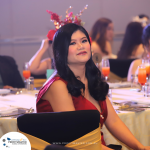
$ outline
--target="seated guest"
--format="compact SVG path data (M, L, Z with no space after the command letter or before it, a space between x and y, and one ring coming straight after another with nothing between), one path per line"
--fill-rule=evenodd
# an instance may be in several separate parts
M105 124L108 130L119 140L125 144L133 149L139 150L143 149L150 150L150 147L143 146L132 134L117 115L110 101L107 96L109 87L107 83L103 81L101 77L101 73L94 63L92 59L91 45L89 36L86 30L81 26L71 23L65 25L58 29L58 30L55 34L53 42L53 49L55 64L57 70L53 74L47 81L43 87L39 92L37 98L37 112L61 112L65 111L86 110L98 110L100 115L100 122L101 128L105 122ZM108 150L111 148L106 147L103 135L101 137L103 146L101 148Z
M68 10L72 8L67 9L66 14L67 12L65 21L62 21L60 16L59 16L55 13L52 12L48 10L47 11L51 16L51 20L53 21L55 26L55 30L50 30L47 35L47 39L45 39L42 41L40 49L37 51L35 55L31 58L29 62L31 74L36 75L41 75L46 74L47 69L53 69L53 56L51 47L53 39L53 37L55 34L55 33L59 28L61 26L68 23L75 22L75 23L80 25L83 24L83 23L80 18L81 15L86 8L87 10L87 4L79 15L78 13L78 16L73 15L73 12L68 13ZM47 52L48 52L50 56L49 58L43 59L42 60L42 56ZM54 23L57 22L57 24Z
M101 18L97 20L93 26L91 31L90 35L92 39L92 44L91 46L93 53L98 53L103 57L112 58L116 58L116 55L112 54L112 50L110 42L111 43L113 39L114 26L113 23L110 19L105 18Z
M119 52L118 53L118 59L128 59L141 58L144 51L143 45L142 42L142 34L143 28L141 24L141 23L136 22L132 22L128 24L126 29L123 41Z
M24 87L24 83L20 74L18 70L18 69L17 65L15 61L12 57L8 56L2 56L1 54L0 59L0 88L22 88Z
M150 24L146 26L143 31L142 39L144 46L148 53L147 57L150 58ZM142 64L142 59L136 59L138 60L134 60L131 64L129 69L128 74L127 80L130 81L131 81L131 75L135 75L136 71L138 67L138 66Z

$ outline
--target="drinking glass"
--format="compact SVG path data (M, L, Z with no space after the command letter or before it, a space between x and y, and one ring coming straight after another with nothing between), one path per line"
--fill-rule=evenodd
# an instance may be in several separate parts
M138 67L138 81L141 85L142 87L142 91L144 95L144 86L146 82L146 69L144 65L143 64L139 66Z
M26 86L27 82L28 79L31 75L31 73L29 69L29 63L27 62L25 62L23 68L23 76L25 79L25 88L27 85Z
M142 61L144 64L146 69L146 73L147 79L147 81L150 75L150 59L144 59L146 60Z
M106 81L107 81L109 73L110 73L110 69L109 60L107 59L102 59L102 73L104 76Z

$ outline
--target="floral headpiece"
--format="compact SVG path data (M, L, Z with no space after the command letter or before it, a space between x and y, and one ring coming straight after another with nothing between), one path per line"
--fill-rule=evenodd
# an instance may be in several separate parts
M61 16L57 15L59 14L54 13L51 11L47 10L47 11L51 16L51 20L54 24L55 26L55 30L50 30L47 35L48 38L51 42L53 39L53 37L56 31L62 26L68 23L75 23L75 24L83 26L84 24L85 23L81 21L80 17L85 9L87 9L87 6L89 5L87 5L83 8L84 9L80 11L77 15L73 15L73 12L71 12L69 13L68 11L73 8L70 6L66 11L66 17L63 22L61 19Z

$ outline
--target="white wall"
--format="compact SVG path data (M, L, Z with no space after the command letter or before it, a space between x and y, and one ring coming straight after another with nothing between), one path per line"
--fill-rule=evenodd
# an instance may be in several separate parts
M71 6L74 8L71 10L75 14L82 10L85 5L88 4L88 9L84 11L84 12L81 18L85 23L84 27L85 27L87 31L91 30L92 26L97 19L101 17L106 17L111 19L114 23L116 33L123 33L127 24L132 20L132 17L142 13L146 14L150 16L150 10L149 8L150 4L150 0L0 0L0 55L9 55L15 58L18 65L20 71L22 72L23 64L25 61L29 61L30 59L38 49L40 46L41 40L46 37L47 33L50 29L54 29L54 26L52 22L50 22L50 15L46 11L47 9L57 13L58 15L62 15L63 20L65 17L65 10ZM115 54L118 52L123 36L118 36L114 40L113 47L113 51Z

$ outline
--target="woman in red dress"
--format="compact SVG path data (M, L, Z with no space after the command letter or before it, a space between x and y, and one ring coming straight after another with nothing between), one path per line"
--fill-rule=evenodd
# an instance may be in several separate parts
M113 108L107 96L108 91L109 87L108 84L101 79L101 73L92 60L91 48L91 44L89 36L86 30L81 26L71 23L70 23L61 27L56 33L54 37L53 46L53 50L55 62L56 70L52 76L48 80L41 89L38 94L37 101L37 112L60 112L64 111L87 110L98 110L100 113L100 119L101 127L104 122L108 130L118 139L124 143L131 148L139 150L144 149L150 149L150 147L145 147L139 142L135 138L132 134L120 119ZM106 147L102 136L103 149L111 149Z

